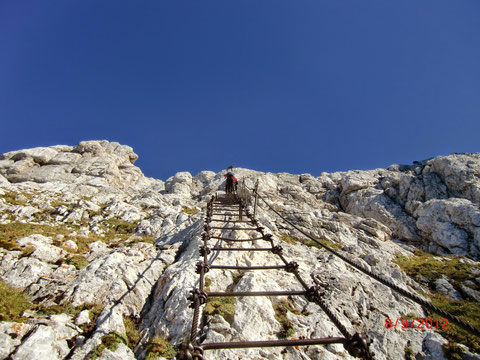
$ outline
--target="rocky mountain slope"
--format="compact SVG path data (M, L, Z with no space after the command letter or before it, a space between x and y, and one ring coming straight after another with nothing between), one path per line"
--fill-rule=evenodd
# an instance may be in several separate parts
M145 177L134 163L138 157L130 147L105 141L84 141L75 146L56 146L8 152L0 157L0 359L136 359L173 358L173 346L189 336L192 314L187 297L199 280L195 270L204 222L204 209L209 198L222 188L223 173L204 171L194 176L186 172L177 173L165 182ZM260 192L275 208L296 224L371 270L412 291L417 292L478 326L480 291L480 154L453 154L407 165L393 165L385 169L324 174L320 176L264 173L245 169L236 169L236 176L251 187L258 181ZM436 317L431 314L311 243L260 203L256 216L284 249L285 257L299 262L301 274L308 280L313 275L325 284L329 303L349 331L362 331L372 340L371 348L377 359L433 359L452 358L479 359L480 340L452 326L447 330L409 328L385 329L385 319ZM239 298L234 303L206 304L202 318L201 338L210 341L274 339L280 337L319 337L340 335L320 309L302 298L297 297L283 301L272 298ZM352 359L341 345L317 346L206 352L207 359ZM291 274L215 270L208 274L209 288L221 290L295 290ZM214 255L216 264L271 264L271 254L224 252ZM247 231L222 232L229 237L248 237Z

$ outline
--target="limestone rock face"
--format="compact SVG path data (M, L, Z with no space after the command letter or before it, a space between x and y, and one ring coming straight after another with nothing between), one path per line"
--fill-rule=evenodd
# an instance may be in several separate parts
M79 183L96 187L100 185L124 188L136 185L143 176L140 170L133 165L138 157L131 147L108 141L82 141L75 147L59 146L29 149L9 152L4 154L0 157L2 164L0 168L0 174L13 183L20 183L30 181L41 183L57 182L71 184L75 183L78 187ZM95 183L95 178L100 177L106 180L102 183Z
M477 204L480 204L480 154L458 154L447 156L440 156L428 161L423 170L424 174L432 173L437 174L444 183L452 196L465 198Z
M417 218L417 226L423 233L434 241L439 247L458 254L470 254L478 256L480 247L480 211L478 207L468 200L457 198L452 198L448 199L433 199L426 202L418 207L415 214Z
M107 141L84 141L75 146L61 145L7 152L0 159L0 280L25 294L33 304L22 313L0 322L0 359L30 359L32 353L41 358L81 360L98 352L107 334L121 340L137 326L135 344L120 340L116 350L106 349L96 356L101 359L146 359L151 342L160 337L176 344L189 336L193 312L188 299L191 290L199 285L196 270L204 225L204 209L208 200L217 193L223 194L225 182L224 172L203 171L194 176L188 172L179 172L165 181L146 178L134 163L138 157L129 146ZM453 300L479 301L480 257L480 154L453 154L405 165L392 165L386 169L324 173L317 177L308 174L266 173L239 168L234 170L244 194L258 183L260 193L273 208L299 227L328 243L353 261L411 291L438 292ZM432 329L401 331L387 331L384 326L386 318L400 318L408 314L425 317L422 308L356 270L293 230L260 199L255 217L283 249L286 259L299 263L299 272L309 286L320 285L324 291L325 300L349 332L362 332L372 340L371 348L377 359L404 359L407 346L420 359L443 359L446 340ZM322 310L302 297L239 297L231 306L232 313L201 314L198 338L203 342L278 339L288 323L293 337L341 336ZM462 282L442 276L430 282L424 278L411 279L393 262L399 254L410 258L418 248L444 255L461 255L464 263L472 266L472 279ZM240 271L212 269L208 274L210 291L298 290L300 286L292 274L278 271ZM207 351L207 359L353 359L341 345ZM279 259L268 252L223 251L209 254L209 260L221 265L273 265ZM238 239L253 237L253 232L237 230L218 230L217 236ZM263 242L257 240L235 244L241 247L265 247ZM224 241L211 239L211 246L228 246ZM279 314L283 301L287 301L289 311ZM437 262L450 258L436 256Z

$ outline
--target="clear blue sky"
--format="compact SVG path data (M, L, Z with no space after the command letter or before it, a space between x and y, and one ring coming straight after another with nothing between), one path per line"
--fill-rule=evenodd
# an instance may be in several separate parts
M231 164L263 171L320 174L320 172L385 167L393 163L406 163L452 152L480 152L480 0L422 0L385 1L333 0L284 1L280 0L210 1L155 0L147 1L91 0L73 1L33 1L0 0L0 153L23 148L61 144L75 145L82 140L107 139L132 146L140 157L136 164L149 176L165 179L179 171L220 170Z

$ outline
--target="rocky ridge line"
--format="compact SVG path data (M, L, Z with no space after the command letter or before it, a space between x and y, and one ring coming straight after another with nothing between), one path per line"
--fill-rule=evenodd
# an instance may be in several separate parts
M0 323L0 358L27 359L32 352L45 357L81 359L96 352L109 333L125 336L132 321L140 325L137 346L120 341L115 350L106 348L99 357L105 359L144 359L154 335L176 343L188 334L192 314L186 299L197 278L194 271L203 223L201 211L207 200L223 184L223 174L204 171L193 177L188 172L178 173L165 182L145 177L133 163L138 157L130 147L104 141L88 141L75 146L57 146L8 152L0 157L0 220L6 231L2 233L0 253L0 278L6 283L23 290L33 302L46 308L61 307L57 314L42 316L38 310L25 309L21 317ZM398 285L428 293L431 287L451 298L478 300L478 284L474 272L480 271L479 256L480 225L479 196L480 154L454 154L405 166L396 165L383 169L326 174L319 176L263 173L239 168L235 174L253 184L258 180L262 194L296 223L355 257L365 266L393 279ZM328 298L346 324L352 322L354 329L364 331L374 340L373 347L378 359L403 359L407 347L421 359L442 359L442 344L447 341L434 330L388 331L383 327L385 318L401 317L411 313L424 316L422 309L351 269L339 260L308 244L270 212L261 207L258 217L285 249L287 258L295 259L308 279L311 271L331 285ZM281 304L274 299L245 298L235 301L233 319L222 313L204 315L202 337L207 341L247 340L278 337L284 324L276 312ZM417 247L443 254L464 255L463 262L472 268L471 280L458 283L449 278L441 278L432 283L411 279L393 262L399 254L411 258ZM351 359L342 347L332 346L303 348L210 352L209 359L247 358L276 359ZM335 336L335 330L323 313L301 299L292 299L286 316L296 336ZM286 278L248 272L239 274L227 270L216 272L210 279L212 288L229 288L240 291L289 289L291 282ZM238 258L238 265L269 264L269 255L245 254ZM226 266L237 254L221 252L215 261ZM224 234L229 237L245 237L249 234L238 231ZM95 303L104 307L101 311L94 308Z

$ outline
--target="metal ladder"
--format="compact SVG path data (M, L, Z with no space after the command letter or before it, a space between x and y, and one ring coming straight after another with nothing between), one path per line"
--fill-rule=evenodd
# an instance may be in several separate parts
M324 293L319 285L309 286L300 275L298 271L298 263L287 260L284 256L282 246L275 245L272 234L267 234L247 208L241 199L234 194L224 197L213 196L207 205L204 232L202 236L203 244L199 250L200 256L204 259L196 264L196 271L200 276L199 287L192 290L189 299L194 312L191 329L190 340L180 345L177 355L178 360L205 360L204 351L222 349L251 348L321 345L342 343L350 355L367 360L374 359L369 351L367 341L358 333L350 334L332 311L328 307L323 298ZM197 340L200 311L200 306L206 303L208 298L223 297L242 297L245 296L303 296L310 302L314 302L320 307L339 330L344 337L329 337L305 339L291 339L221 342L198 344ZM205 290L205 273L215 269L224 269L248 271L259 270L283 270L294 275L302 289L292 291L275 291L213 292ZM267 251L279 257L284 265L251 266L208 265L208 255L213 251ZM261 248L223 247L209 247L208 243L210 239L222 240L228 243L241 242L250 242L256 240L266 241L267 245ZM256 232L260 235L247 239L236 239L211 235L211 230L244 230ZM211 225L212 222L218 223L225 222L234 223L234 227L216 226ZM217 218L213 216L223 216L224 218ZM227 219L234 216L235 220Z

